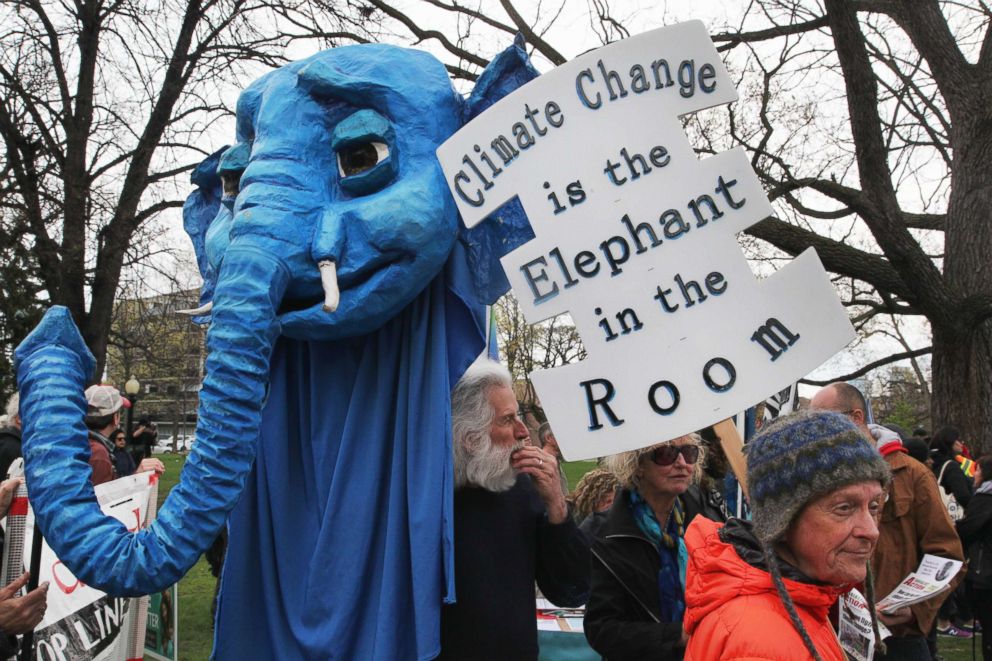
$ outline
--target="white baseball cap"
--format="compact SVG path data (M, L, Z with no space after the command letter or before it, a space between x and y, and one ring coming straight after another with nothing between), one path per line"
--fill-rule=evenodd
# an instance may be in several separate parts
M93 385L86 389L85 394L89 409L88 414L95 416L103 416L110 415L117 412L123 407L129 407L130 403L125 398L121 396L117 389L112 386L102 385Z

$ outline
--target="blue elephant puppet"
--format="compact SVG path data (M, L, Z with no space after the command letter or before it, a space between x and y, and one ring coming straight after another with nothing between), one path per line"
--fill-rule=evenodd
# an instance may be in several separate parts
M182 578L229 518L230 544L221 586L214 657L220 659L428 659L438 654L440 604L453 601L450 388L484 347L483 307L509 288L497 259L533 236L519 205L512 203L469 232L462 226L435 156L435 148L478 112L536 75L519 42L492 60L467 101L455 92L441 63L426 53L382 45L343 46L281 68L257 80L240 97L237 116L238 144L209 159L193 176L200 187L186 204L185 218L211 300L196 313L209 318L207 373L201 393L196 443L177 484L151 527L133 534L99 512L89 484L82 390L95 364L65 308L54 308L16 351L28 479L40 527L63 562L85 583L118 595L154 593Z

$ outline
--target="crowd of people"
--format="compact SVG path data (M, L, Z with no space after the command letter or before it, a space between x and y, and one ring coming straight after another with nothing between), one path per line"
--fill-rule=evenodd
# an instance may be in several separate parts
M165 468L160 460L144 455L144 448L135 451L133 456L121 426L122 412L131 404L113 386L95 385L87 388L84 394L87 406L84 422L86 427L90 454L91 484L95 486L138 472L149 471L162 474ZM0 658L11 658L17 651L16 636L32 630L40 623L46 611L48 583L44 582L27 594L20 594L30 579L29 572L24 572L14 581L0 589ZM7 402L3 424L0 428L0 479L7 476L14 461L22 456L22 432L24 424L20 416L19 396L16 392ZM14 495L24 477L13 477L0 483L0 518L6 517ZM0 530L0 552L5 538Z
M845 659L836 632L838 598L856 586L867 596L872 621L886 625L890 634L875 641L875 659L936 660L937 634L969 636L987 619L982 590L992 591L992 553L983 552L992 529L992 482L981 481L992 469L992 459L971 460L954 430L941 430L931 439L915 438L900 430L872 424L865 397L850 384L835 383L819 391L805 410L769 423L746 447L750 520L729 517L722 493L728 464L711 428L639 450L603 458L599 467L584 475L569 496L570 517L562 518L561 498L567 489L554 432L542 425L535 447L518 415L507 372L495 364L471 368L454 396L456 603L446 608L442 631L443 658L536 658L537 636L530 606L535 581L546 598L563 607L585 602L584 632L590 646L605 659ZM890 613L874 609L875 595L889 593L930 554L949 560L964 560L971 563L953 582L957 589ZM947 495L957 498L965 513L955 525ZM471 403L458 395L465 383L473 383ZM909 453L922 441L925 450L919 460ZM497 385L478 376L500 374ZM942 603L949 621L937 622ZM552 582L547 573L549 560L556 571ZM471 433L460 421L475 420Z
M992 455L974 460L956 429L944 427L932 436L869 423L869 407L859 390L842 382L821 389L805 410L770 421L746 447L749 518L730 517L722 494L729 467L712 428L645 448L606 457L569 491L557 438L546 423L533 435L521 420L509 372L497 363L481 361L469 369L452 392L454 569L441 619L440 659L537 659L539 647L534 611L536 593L560 607L585 607L584 632L591 648L610 661L651 658L704 660L732 658L844 660L836 632L837 598L857 586L866 596L872 621L884 624L892 634L876 641L875 659L936 660L938 634L965 637L992 625ZM111 386L92 386L85 391L93 484L145 470L165 469L140 446L135 457L120 422L127 401ZM888 593L918 566L924 554L968 562L952 591L888 614L874 608L876 595ZM18 598L14 584L0 591L0 631L12 635L31 629L44 614L46 585ZM7 427L0 431L0 473L21 453L17 395L7 407ZM0 514L5 513L16 480L0 485ZM992 645L983 642L983 657L992 661ZM144 420L131 440L149 429Z

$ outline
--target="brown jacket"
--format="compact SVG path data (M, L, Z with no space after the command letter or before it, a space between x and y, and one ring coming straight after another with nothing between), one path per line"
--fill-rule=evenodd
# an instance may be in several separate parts
M889 491L889 498L883 510L879 539L872 562L876 598L881 599L894 589L908 574L916 570L923 555L927 553L950 559L964 560L962 546L938 492L934 475L926 466L900 451L888 453L885 458L891 468L893 477ZM892 627L893 634L898 637L927 635L941 604L951 591L947 591L931 599L911 607L915 619L906 624Z

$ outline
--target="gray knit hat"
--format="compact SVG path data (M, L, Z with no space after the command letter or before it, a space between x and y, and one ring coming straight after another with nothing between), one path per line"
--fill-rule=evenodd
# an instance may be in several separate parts
M754 533L760 541L770 544L782 538L791 523L807 504L819 497L850 484L866 481L878 481L884 488L889 484L891 473L886 462L849 419L837 413L826 411L804 411L778 418L770 423L746 446L749 499L753 513Z

